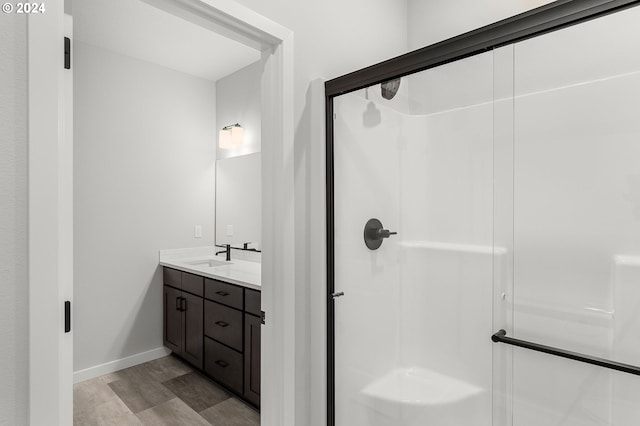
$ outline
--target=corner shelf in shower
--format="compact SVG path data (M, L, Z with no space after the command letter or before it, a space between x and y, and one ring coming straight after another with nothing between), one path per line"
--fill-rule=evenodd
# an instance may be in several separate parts
M481 396L486 393L484 389L470 383L428 369L414 368L395 369L384 376L375 380L362 389L363 402L377 410L393 418L399 418L411 416L420 412L431 410L435 415L444 408L450 413L453 406L480 403Z

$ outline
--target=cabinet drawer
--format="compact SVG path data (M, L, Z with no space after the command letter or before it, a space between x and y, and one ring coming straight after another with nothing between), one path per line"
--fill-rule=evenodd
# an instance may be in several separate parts
M243 356L239 353L207 337L205 337L205 372L231 389L239 394L243 393Z
M204 278L190 273L182 272L182 289L185 291L203 297L203 288Z
M238 286L211 279L205 279L205 298L242 310L243 308L243 288Z
M245 311L254 315L259 316L261 315L261 295L260 291L253 290L249 289L245 289Z
M181 281L181 271L180 271L166 267L163 267L163 280L164 284L180 289L182 288Z
M241 353L243 349L243 314L242 312L211 301L206 300L205 305L204 332L207 336L235 349Z

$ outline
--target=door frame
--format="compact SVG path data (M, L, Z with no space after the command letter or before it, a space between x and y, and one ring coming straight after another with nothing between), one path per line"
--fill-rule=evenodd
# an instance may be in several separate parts
M72 176L73 144L64 132L73 118L72 109L65 101L69 101L69 92L65 92L63 58L64 12L62 2L48 2L46 13L28 16L28 169L29 355L29 424L70 425L73 421L72 372L73 332L64 334L64 300L72 300L73 276L73 180ZM266 313L266 322L262 330L262 362L270 367L261 371L261 423L272 425L294 425L296 393L304 391L296 388L295 304L294 189L294 119L293 32L282 26L231 0L141 0L154 6L251 47L259 49L264 70L262 78L262 151L263 207L262 308Z
M640 5L640 0L557 0L557 1L426 47L399 56L330 80L325 83L326 157L326 247L327 266L326 273L326 313L327 371L326 383L327 411L327 425L335 426L335 302L332 295L335 291L334 188L334 98L376 84L422 71L551 32L632 7Z

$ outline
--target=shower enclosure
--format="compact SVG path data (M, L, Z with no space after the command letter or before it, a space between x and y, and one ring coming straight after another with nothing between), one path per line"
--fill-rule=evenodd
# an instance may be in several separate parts
M340 426L637 426L640 415L640 289L640 9L635 1L559 1L519 16L327 82L328 424Z

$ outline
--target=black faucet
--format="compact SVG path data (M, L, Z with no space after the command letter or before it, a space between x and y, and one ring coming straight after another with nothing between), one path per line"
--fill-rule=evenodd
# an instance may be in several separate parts
M230 261L231 259L231 247L230 243L225 245L226 249L224 250L222 250L215 253L216 256L221 253L226 253L226 261Z

